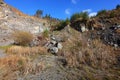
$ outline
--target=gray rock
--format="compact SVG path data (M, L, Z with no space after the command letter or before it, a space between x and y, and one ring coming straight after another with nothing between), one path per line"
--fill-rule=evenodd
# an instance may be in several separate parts
M50 49L55 46L53 44L49 44L48 43L47 48Z
M117 28L120 28L120 25L118 25Z
M81 31L83 32L87 31L86 30L85 26L81 26Z
M114 44L115 49L117 47L119 46L116 44Z
M55 38L52 34L50 38L52 39L50 40L55 40Z
M62 49L62 47L63 47L61 43L58 43L57 46L58 49Z
M55 41L53 39L50 43L54 45L58 42Z
M51 47L49 50L50 52L54 54L58 53L58 48L56 47Z

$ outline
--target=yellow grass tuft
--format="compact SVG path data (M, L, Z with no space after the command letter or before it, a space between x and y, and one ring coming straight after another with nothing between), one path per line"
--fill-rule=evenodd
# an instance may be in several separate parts
M30 56L34 55L39 54L43 55L47 53L47 50L43 47L38 47L40 46L36 47L27 47L17 46L13 46L11 47L6 50L6 53L10 54L14 54L24 56Z
M14 31L12 34L13 40L14 38L15 43L23 46L26 46L30 44L31 41L32 43L33 38L33 34L29 33L31 32L22 31L16 30L18 31Z

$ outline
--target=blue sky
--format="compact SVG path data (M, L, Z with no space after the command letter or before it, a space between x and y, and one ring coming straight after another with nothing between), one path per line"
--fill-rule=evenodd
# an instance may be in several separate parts
M33 15L36 11L38 9L43 10L43 13L46 14L46 13L52 15L50 16L55 17L60 19L64 19L68 17L69 18L73 13L78 12L84 11L88 11L91 16L96 14L97 12L98 11L104 9L110 10L115 8L117 4L120 4L120 0L5 0L6 3L18 9L26 14Z

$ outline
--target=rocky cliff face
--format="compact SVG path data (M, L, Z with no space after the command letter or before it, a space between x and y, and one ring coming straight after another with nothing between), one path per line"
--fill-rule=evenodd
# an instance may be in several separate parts
M45 20L34 18L36 17L29 16L24 14L18 10L8 5L2 1L1 0L0 7L0 34L7 34L13 31L14 30L23 30L28 31L34 33L36 33L43 32L47 27L42 24L45 23Z
M16 30L22 30L30 32L34 34L43 32L44 30L48 29L44 24L48 23L47 22L47 21L43 19L39 19L35 17L26 15L27 14L24 14L20 11L7 4L4 2L2 1L4 0L0 0L0 35L1 39L0 37L0 42L4 44L4 41L5 43L7 39L10 40L10 36L9 36L11 32L15 31Z

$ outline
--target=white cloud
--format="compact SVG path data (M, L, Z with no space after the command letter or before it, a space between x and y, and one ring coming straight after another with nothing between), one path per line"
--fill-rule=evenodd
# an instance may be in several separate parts
M88 13L92 12L92 9L86 9L81 12L88 12Z
M97 12L93 12L89 14L89 17L96 16L97 14Z
M70 9L66 9L65 12L65 14L69 15L70 13Z
M71 1L73 4L77 4L77 1L75 0L71 0Z

